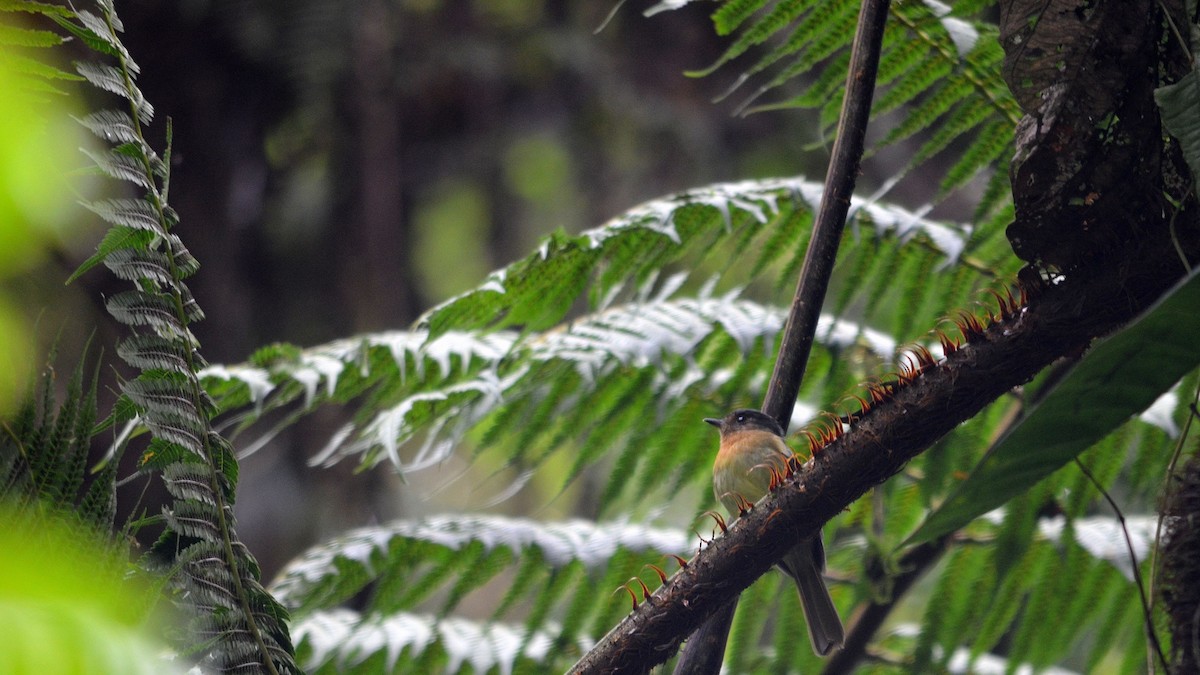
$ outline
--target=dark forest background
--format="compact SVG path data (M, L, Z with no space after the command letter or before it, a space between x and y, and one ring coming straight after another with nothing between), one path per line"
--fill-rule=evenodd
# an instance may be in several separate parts
M239 363L261 346L280 340L305 347L366 331L406 328L426 309L480 282L487 272L534 250L540 237L558 228L573 232L596 226L642 201L711 182L800 174L820 181L828 149L809 110L735 115L749 91L721 98L738 76L734 67L703 78L685 74L714 64L727 44L711 27L712 3L698 2L645 17L653 2L626 2L607 20L616 3L495 0L176 2L121 2L127 45L143 67L138 81L160 120L171 117L174 132L171 201L183 219L180 232L203 267L190 284L211 318L195 327L210 363ZM357 474L349 462L331 471L314 471L305 464L345 418L326 405L244 460L237 510L242 534L262 563L265 579L308 544L353 526L403 516L468 508L459 494L400 485L386 468ZM120 329L104 313L103 298L122 288L112 276L93 272L65 288L62 282L99 242L101 223L79 208L83 229L45 265L10 282L38 330L42 354L55 342L61 355L79 354L92 326L100 326L93 345L111 355ZM552 499L555 489L530 486L496 510L566 517L587 495L586 480L573 499ZM869 191L888 175L886 154L866 163L860 189ZM114 400L118 370L102 372L102 411ZM123 504L136 503L141 482L124 487ZM905 194L892 192L888 199L905 204ZM447 466L434 484L460 468ZM152 494L140 506L156 510Z

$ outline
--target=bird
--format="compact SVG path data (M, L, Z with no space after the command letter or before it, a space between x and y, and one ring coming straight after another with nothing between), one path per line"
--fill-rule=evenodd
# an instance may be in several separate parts
M737 409L720 419L704 417L704 422L717 427L720 433L720 445L713 469L713 484L716 497L732 515L738 515L742 502L754 503L765 495L771 487L772 473L786 475L786 461L793 453L784 440L784 431L775 419L757 410ZM796 582L814 652L823 657L844 644L844 629L822 576L825 568L825 557L822 539L819 531L814 537L802 540L779 561L778 567Z

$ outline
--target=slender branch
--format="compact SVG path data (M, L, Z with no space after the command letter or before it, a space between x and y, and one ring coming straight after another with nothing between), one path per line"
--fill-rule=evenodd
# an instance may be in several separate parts
M1101 494L1114 512L1121 526L1130 560L1130 565L1135 584L1138 590L1143 612L1144 625L1149 644L1150 653L1157 656L1165 674L1171 671L1155 629L1150 601L1147 596L1147 589L1142 577L1136 554L1128 531L1126 519L1118 504L1082 461L1076 456L1075 463L1083 474Z
M763 409L787 430L809 358L819 317L835 262L861 162L890 0L863 0L852 48L846 83L846 92L819 208L764 403ZM714 613L689 640L674 671L678 675L719 673L737 602L736 598Z
M862 0L847 78L847 90L840 116L837 134L811 239L802 268L763 408L786 429L801 385L820 313L846 221L861 160L890 0Z

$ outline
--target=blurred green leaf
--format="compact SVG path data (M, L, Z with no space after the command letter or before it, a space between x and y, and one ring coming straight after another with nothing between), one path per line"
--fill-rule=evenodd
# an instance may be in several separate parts
M911 544L926 541L964 526L973 519L1001 505L1036 484L1146 408L1200 362L1200 312L1200 275L1193 274L1124 330L1096 345L1023 421L991 448L967 480L931 515L906 543Z
M0 508L0 521L18 525L0 530L0 626L6 646L0 652L0 673L170 673L179 671L159 656L162 649L146 636L146 611L150 604L145 592L129 583L124 577L124 553L115 552L89 540L88 534L63 524L57 519L23 509Z
M1162 121L1167 130L1180 141L1185 159L1192 170L1194 186L1200 187L1200 115L1196 114L1200 106L1200 71L1193 70L1177 82L1156 89L1154 94L1156 102L1162 112Z

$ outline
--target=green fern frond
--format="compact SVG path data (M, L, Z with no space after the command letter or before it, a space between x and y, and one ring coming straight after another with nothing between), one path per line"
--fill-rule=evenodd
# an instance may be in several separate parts
M232 507L238 470L229 444L212 430L213 403L202 389L196 373L204 364L190 326L205 317L183 280L199 267L179 238L170 232L179 219L167 204L168 168L143 138L143 126L152 120L153 110L133 81L138 70L118 37L121 26L110 1L99 1L100 16L81 10L54 20L97 52L114 58L116 64L79 62L75 68L91 85L125 99L130 112L107 110L85 116L79 122L111 146L107 151L85 151L102 173L140 189L143 198L94 202L86 205L114 227L77 275L102 262L119 278L133 283L134 289L111 295L105 303L114 319L134 329L134 335L117 350L143 371L123 386L123 403L154 436L141 461L142 470L160 470L172 502L162 513L169 533L159 539L147 564L160 566L169 577L176 599L192 609L193 640L203 642L201 664L219 669L242 668L251 663L268 672L295 672L284 609L259 585L257 563L236 536Z
M362 614L346 609L334 609L313 614L297 622L294 628L301 665L310 673L459 672L487 673L540 672L562 670L592 645L589 641L577 640L564 642L556 637L555 627L534 631L497 623L482 624L459 618L439 618L422 614L399 613L384 615Z
M253 403L260 412L302 399L307 408L315 401L344 400L361 393L364 381L387 390L393 384L401 400L361 418L333 439L313 461L324 463L359 454L367 464L389 458L399 470L412 471L441 461L446 454L417 452L423 459L416 463L401 460L400 447L423 430L440 426L440 435L456 445L476 422L520 401L551 405L539 414L560 418L574 407L588 410L595 420L573 429L592 427L636 390L671 402L704 397L727 383L724 378L714 379L686 363L717 334L728 336L734 349L727 357L741 361L742 355L770 342L782 326L783 312L729 295L721 297L671 300L616 306L544 333L521 337L511 333L449 333L425 342L426 332L375 334L299 352L292 359L274 361L268 369L251 366L214 366L201 373L222 408ZM891 358L896 341L877 331L826 316L819 329L818 342L830 349L845 349L860 344L880 361ZM561 398L562 390L547 386L558 381L571 382L572 397ZM415 364L441 364L427 376L423 365L418 375ZM535 447L529 438L513 444L517 448ZM402 366L414 369L402 383ZM533 431L548 427L522 423ZM619 390L608 390L605 383L619 384ZM583 452L591 458L604 448ZM663 407L663 416L675 413Z
M94 477L88 484L87 464L96 416L98 368L88 377L85 371L86 349L83 356L72 370L60 402L57 397L55 374L49 369L42 375L37 396L32 391L22 408L0 426L0 498L8 503L44 513L48 511L94 527L97 533L107 537L114 514L107 498L115 488L115 477L110 474Z
M364 395L355 421L342 428L315 460L318 464L357 454L369 465L386 458L405 471L438 463L475 427L486 429L483 447L502 445L508 463L541 462L553 448L570 447L575 439L587 439L573 460L573 477L614 447L588 431L610 426L622 399L637 392L654 412L622 443L651 450L618 459L601 507L611 504L620 491L662 480L660 470L670 467L677 486L701 474L703 453L677 445L654 430L689 427L665 401L726 400L732 405L755 395L768 349L782 321L781 311L713 292L716 285L752 281L739 275L749 258L757 275L782 262L798 265L802 258L802 240L821 186L794 179L722 184L647 203L599 228L574 237L555 235L530 257L493 274L486 283L430 312L423 323L431 329L362 336L305 351L284 345L264 352L250 365L212 367L204 372L206 386L223 411L238 410L243 427L271 410L302 402L304 409L326 402L346 402ZM910 289L911 325L925 331L948 306L941 301L963 277L936 273L952 269L971 238L970 227L932 221L889 204L856 200L851 221L857 232L843 247L849 259L921 261L902 275L885 271L840 301L845 304L867 292L877 294L867 305L868 315L890 313L883 300L901 282ZM657 280L658 267L683 255L711 257L715 241L740 241L692 299L664 300L690 282L684 274ZM827 317L825 325L838 328L817 338L826 348L842 350L862 339L867 362L886 363L900 338ZM538 312L537 325L559 319L585 290L597 312L538 331L511 333L494 329ZM857 380L875 369L868 367L811 384L804 394L817 407L845 395ZM568 268L591 284L575 283L554 311L530 310L544 300L543 286ZM631 290L621 286L630 277L644 279ZM613 377L636 386L606 387ZM697 432L691 442L707 445L710 439ZM515 438L504 431L524 428ZM688 414L716 412L709 407Z
M458 564L457 555L476 544L481 552L505 549L517 563L532 555L550 568L560 568L577 561L590 571L606 569L621 551L641 552L648 559L660 559L667 554L686 554L693 546L692 537L682 531L651 528L629 523L594 523L586 521L547 523L498 516L465 515L433 517L419 521L396 521L385 525L358 529L311 549L287 565L271 585L272 592L299 618L317 609L333 607L361 591L366 585L411 563L410 547L436 547L443 567Z
M557 234L545 240L535 253L491 275L479 288L451 299L428 312L421 321L435 337L444 331L517 326L540 331L562 320L572 302L586 287L594 309L624 283L642 287L665 265L688 254L700 257L720 251L727 256L716 281L737 284L747 281L732 274L741 255L756 253L760 244L778 236L777 228L794 214L811 213L820 200L821 185L801 179L774 179L713 185L645 203L602 226L574 236ZM872 201L854 200L851 227L870 227L878 237L915 238L928 243L946 259L957 260L970 230L962 225L932 221L897 206ZM736 241L749 236L754 244L723 248L714 245L724 239ZM789 251L793 258L802 258L802 249ZM762 269L761 263L746 268Z
M975 17L979 8L968 11L932 0L892 4L884 38L875 108L876 117L904 107L902 118L877 146L893 144L936 125L936 130L909 162L906 171L922 164L954 143L960 156L941 182L938 199L964 185L1010 146L1013 130L1022 113L999 75L1003 57L996 26ZM820 137L828 136L837 117L848 59L847 55L859 4L848 0L815 3L797 0L728 3L712 15L718 34L736 33L737 37L716 63L695 75L707 75L764 45L775 44L742 70L734 88L761 78L766 80L741 102L737 110L763 111L789 107L820 109ZM762 98L794 82L801 92L774 103L759 103ZM981 126L988 132L978 135L972 131Z
M61 95L67 93L59 87L59 83L83 81L83 77L56 67L46 56L46 50L59 47L67 40L57 33L28 25L27 17L21 17L18 13L44 16L56 21L69 14L69 10L59 6L35 2L5 0L0 5L0 62L7 76L6 86L18 88L36 98L39 93Z

